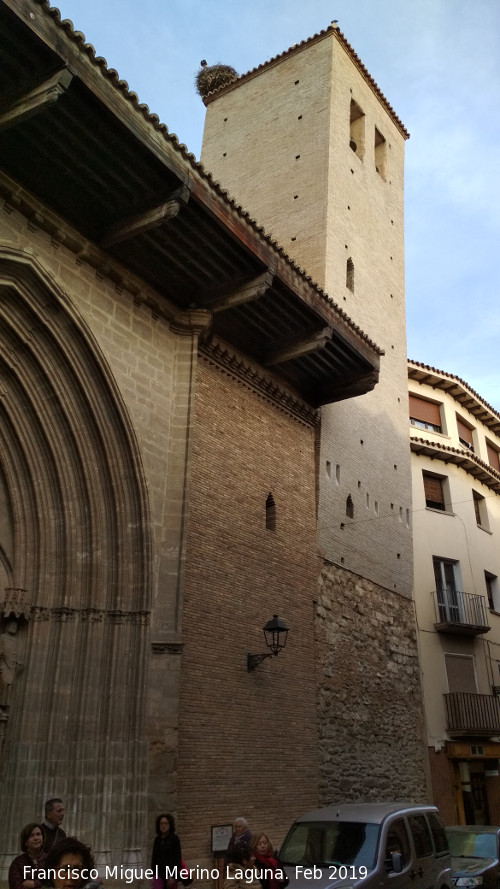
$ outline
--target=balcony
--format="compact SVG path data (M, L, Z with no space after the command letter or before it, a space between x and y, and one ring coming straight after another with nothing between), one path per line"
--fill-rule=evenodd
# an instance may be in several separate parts
M490 695L458 692L460 693L449 693L444 695L446 707L447 721L447 731L451 734L457 736L479 736L488 737L500 734L500 710L499 699Z
M439 589L433 593L436 618L435 629L442 633L473 636L486 633L490 629L484 597L474 594L469 594L462 591L447 589Z

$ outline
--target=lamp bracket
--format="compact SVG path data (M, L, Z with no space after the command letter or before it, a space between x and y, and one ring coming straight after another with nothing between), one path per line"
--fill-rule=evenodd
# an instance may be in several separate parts
M264 654L247 654L247 671L249 672L255 670L260 663L267 658L272 656L273 652L269 652Z

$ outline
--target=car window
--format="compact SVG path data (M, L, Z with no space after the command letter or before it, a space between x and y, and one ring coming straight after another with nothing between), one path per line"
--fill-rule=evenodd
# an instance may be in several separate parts
M333 864L364 866L370 871L375 865L375 856L379 832L378 824L355 822L303 822L293 825L286 837L280 852L280 862L285 865L314 865L326 867Z
M433 849L431 835L424 815L411 815L408 819L414 843L416 855L417 859L423 858L432 855Z
M470 829L460 829L448 828L446 829L450 850L451 856L456 858L461 857L470 857L497 858L497 838L496 834L490 833L483 833L471 826Z
M434 843L436 854L447 852L449 851L447 836L443 825L439 817L434 813L427 813L428 820Z
M397 852L401 854L403 868L409 864L411 856L409 839L405 823L403 819L399 819L391 823L387 834L385 858L389 864L392 852Z
M497 853L496 850L496 835L490 834L480 834L475 837L474 844L474 857L495 858Z

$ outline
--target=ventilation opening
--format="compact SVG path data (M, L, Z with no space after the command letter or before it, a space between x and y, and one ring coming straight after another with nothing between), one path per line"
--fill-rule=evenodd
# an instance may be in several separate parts
M354 508L353 501L351 496L350 494L347 498L346 503L346 516L352 519L354 518Z
M265 511L265 515L266 529L268 530L275 531L276 527L276 508L274 498L270 492L266 500Z
M346 265L346 286L350 291L354 293L354 264L352 258L348 258Z
M362 160L365 152L365 116L361 108L355 101L351 99L350 108L350 139L349 144L352 151Z

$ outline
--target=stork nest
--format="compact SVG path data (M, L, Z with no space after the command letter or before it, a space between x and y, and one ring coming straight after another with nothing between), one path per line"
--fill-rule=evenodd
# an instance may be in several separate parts
M202 99L206 98L209 94L237 80L239 76L235 69L230 66L219 63L209 66L202 66L196 75L195 80L196 90Z

